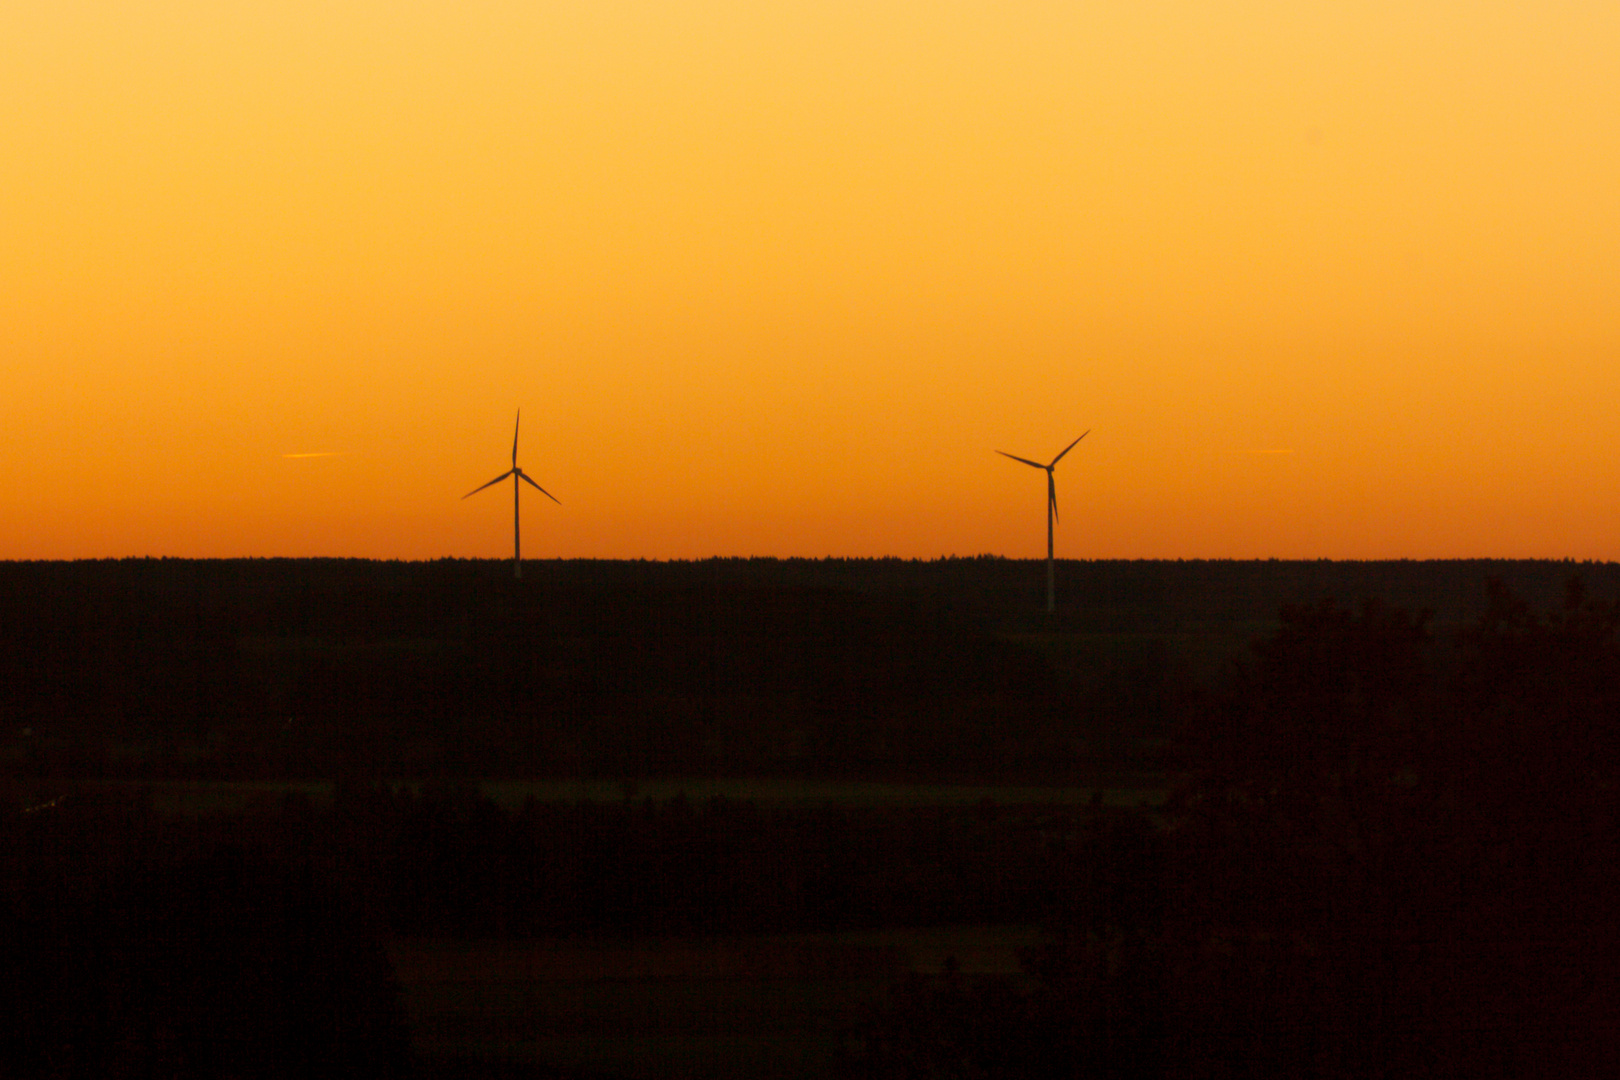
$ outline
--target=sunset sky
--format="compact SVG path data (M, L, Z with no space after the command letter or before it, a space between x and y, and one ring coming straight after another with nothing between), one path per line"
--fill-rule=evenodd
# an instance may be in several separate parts
M1057 470L1061 558L1620 557L1620 5L1587 1L940 0L59 0L0 8L0 557L209 556L510 556L510 487L460 497L508 467L515 411L524 410L519 463L563 504L526 492L526 557L1045 555L1044 476L993 451L1046 460L1090 428Z

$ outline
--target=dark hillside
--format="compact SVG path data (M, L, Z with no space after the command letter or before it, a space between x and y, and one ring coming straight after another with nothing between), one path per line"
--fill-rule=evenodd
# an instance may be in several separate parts
M1007 774L1046 760L1059 745L1056 683L1037 653L989 634L983 622L911 590L892 593L793 580L773 581L754 565L544 564L524 583L503 578L499 564L256 561L216 563L136 562L6 566L0 612L6 640L3 699L13 767L30 770L237 777L375 772L414 775L624 775L761 772L904 775Z

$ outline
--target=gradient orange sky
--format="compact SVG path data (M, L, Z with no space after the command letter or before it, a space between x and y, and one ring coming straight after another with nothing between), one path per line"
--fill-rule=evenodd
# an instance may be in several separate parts
M0 10L0 559L126 556L510 556L510 489L460 496L508 467L514 411L524 409L520 464L563 503L524 499L524 553L533 557L1045 555L1044 478L992 451L1046 460L1091 428L1058 469L1059 557L1620 557L1620 5L1585 2L1062 0L770 0L58 0Z

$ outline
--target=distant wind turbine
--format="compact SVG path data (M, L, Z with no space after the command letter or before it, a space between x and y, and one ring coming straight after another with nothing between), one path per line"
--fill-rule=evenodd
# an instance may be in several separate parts
M463 496L464 500L472 495L504 480L509 476L513 478L514 488L514 577L521 579L521 537L519 525L519 498L522 482L527 483L560 505L560 501L542 488L527 475L517 464L516 459L518 432L521 416L520 409L514 429L514 440L512 454L512 468L508 471Z
M1048 541L1047 612L1055 611L1054 529L1054 525L1058 515L1055 488L1054 469L1058 462L1080 441L1089 433L1089 428L1054 458L1050 464L1043 464L1001 451L996 452L1014 460L1045 471L1048 478Z

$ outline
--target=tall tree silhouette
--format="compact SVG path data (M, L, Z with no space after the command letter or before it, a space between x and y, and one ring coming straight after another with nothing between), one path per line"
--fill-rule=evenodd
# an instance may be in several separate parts
M1614 738L1620 711L1620 610L1590 601L1573 584L1563 609L1542 620L1500 585L1492 585L1486 615L1461 633L1439 638L1426 619L1371 602L1354 611L1330 602L1283 611L1282 626L1237 673L1229 688L1191 715L1181 738L1189 773L1174 802L1176 892L1167 938L1176 944L1181 1016L1206 1061L1238 1072L1298 1075L1524 1075L1550 1066L1580 1073L1614 1050L1613 920L1604 901L1615 883Z

